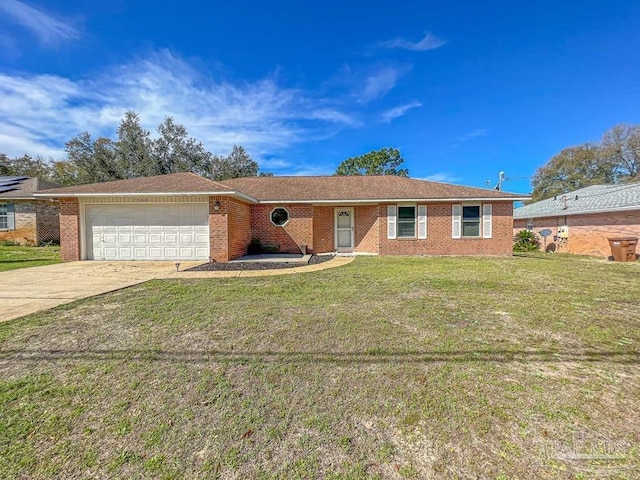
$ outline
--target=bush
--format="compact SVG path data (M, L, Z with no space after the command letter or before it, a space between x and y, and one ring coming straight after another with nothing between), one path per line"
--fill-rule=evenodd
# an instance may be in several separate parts
M12 240L0 240L0 246L7 247L12 247L19 246L19 244Z
M528 230L522 230L516 234L513 247L513 251L520 252L528 252L538 250L539 246L538 237L532 232Z

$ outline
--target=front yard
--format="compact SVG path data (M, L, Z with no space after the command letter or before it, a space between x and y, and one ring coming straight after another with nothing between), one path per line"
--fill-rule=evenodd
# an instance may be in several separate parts
M56 246L38 247L6 246L0 246L0 271L5 271L14 269L48 265L60 262L60 248Z
M0 325L0 478L325 478L329 479L406 478L637 478L640 459L640 265L614 264L587 258L535 254L504 258L358 258L347 266L315 273L260 278L154 281Z

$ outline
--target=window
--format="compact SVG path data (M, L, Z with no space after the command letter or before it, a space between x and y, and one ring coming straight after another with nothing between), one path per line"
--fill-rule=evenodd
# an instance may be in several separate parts
M397 235L399 238L416 237L416 206L398 206L397 231Z
M14 230L14 213L13 204L0 203L0 230Z
M530 231L533 231L534 227L534 223L532 218L528 218L527 220L526 229Z
M462 206L462 237L480 237L480 205L470 205L468 206Z
M283 226L287 224L289 220L289 212L284 208L280 207L274 209L271 213L270 218L271 216L271 221L274 225L279 226Z

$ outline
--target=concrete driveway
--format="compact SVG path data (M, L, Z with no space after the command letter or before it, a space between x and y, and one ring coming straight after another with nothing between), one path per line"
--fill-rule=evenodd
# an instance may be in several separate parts
M47 266L18 269L0 273L0 322L16 318L84 298L116 290L157 278L168 277L176 273L175 262L119 262L85 261L64 263ZM180 261L180 271L204 262L196 262Z

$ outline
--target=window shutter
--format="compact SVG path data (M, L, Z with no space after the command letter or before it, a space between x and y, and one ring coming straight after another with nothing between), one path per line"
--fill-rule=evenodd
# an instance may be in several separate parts
M396 239L396 222L397 224L396 215L396 206L392 205L387 207L387 213L388 235L388 239Z
M8 203L10 204L6 204L7 210L7 228L10 230L15 230L15 215L14 204Z
M482 222L483 234L483 238L492 238L492 204L483 204L483 218Z
M426 205L418 205L418 239L427 239L427 209Z
M461 238L461 225L462 205L452 205L452 238Z

